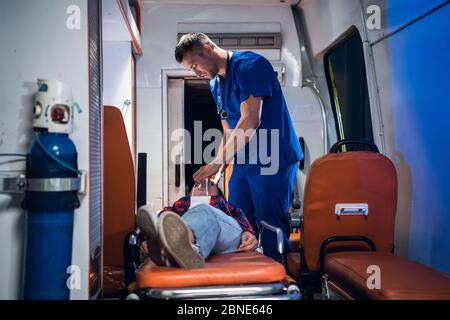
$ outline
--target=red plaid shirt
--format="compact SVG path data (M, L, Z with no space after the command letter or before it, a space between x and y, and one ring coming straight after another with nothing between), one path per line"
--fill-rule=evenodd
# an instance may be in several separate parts
M255 233L251 225L245 215L243 211L239 208L235 207L227 201L221 196L211 196L210 205L222 211L226 214L234 218L239 224L244 232L247 231L255 235ZM165 207L160 212L166 212L171 211L181 216L189 209L191 202L190 197L182 197L173 204L173 206Z

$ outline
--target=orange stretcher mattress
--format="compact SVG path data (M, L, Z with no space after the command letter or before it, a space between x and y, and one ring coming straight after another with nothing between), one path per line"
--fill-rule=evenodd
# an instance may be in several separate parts
M256 252L244 252L222 255L215 255L210 257L206 262L204 268L196 269L170 268L157 266L149 259L138 269L136 281L138 289L149 288L176 288L205 286L230 285L261 284L279 282L285 278L286 274L283 265L266 256Z

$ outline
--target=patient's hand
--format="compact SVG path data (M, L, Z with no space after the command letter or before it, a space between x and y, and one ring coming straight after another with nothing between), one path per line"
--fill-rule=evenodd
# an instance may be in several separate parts
M240 252L248 251L252 251L256 250L257 246L258 246L258 242L255 236L251 233L247 231L244 231L241 237L241 244L237 251Z

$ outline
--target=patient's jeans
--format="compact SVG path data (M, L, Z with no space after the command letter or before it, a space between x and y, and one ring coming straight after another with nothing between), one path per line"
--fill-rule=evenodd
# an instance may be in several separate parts
M190 229L193 231L199 250L200 255L205 259L212 253L217 254L223 254L235 252L240 244L242 229L236 220L232 217L226 214L220 210L208 204L199 204L185 212L182 216L182 218Z

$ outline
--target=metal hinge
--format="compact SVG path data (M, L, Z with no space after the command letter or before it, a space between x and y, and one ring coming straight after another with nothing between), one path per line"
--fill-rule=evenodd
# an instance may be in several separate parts
M0 192L5 193L21 193L25 191L26 183L26 178L25 174L21 174L18 176L0 176Z

